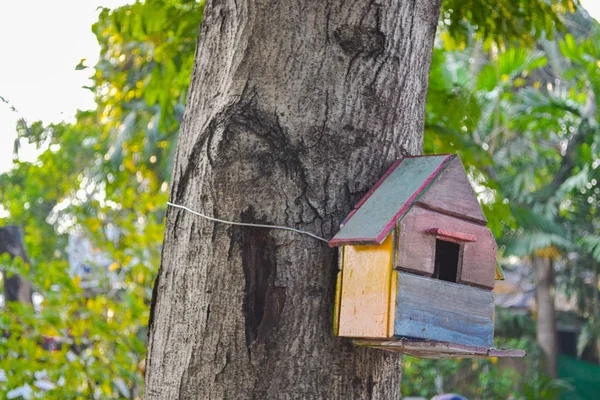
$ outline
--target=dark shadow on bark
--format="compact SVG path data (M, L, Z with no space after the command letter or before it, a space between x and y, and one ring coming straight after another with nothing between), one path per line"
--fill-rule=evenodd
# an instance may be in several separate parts
M246 324L246 338L248 346L267 344L272 332L277 329L281 314L283 310L286 298L285 288L275 286L277 260L275 256L275 241L270 237L269 230L260 228L236 227L236 234L241 242L242 263L246 285L244 303L244 313ZM250 208L242 214L242 221L247 222L254 222L254 211Z

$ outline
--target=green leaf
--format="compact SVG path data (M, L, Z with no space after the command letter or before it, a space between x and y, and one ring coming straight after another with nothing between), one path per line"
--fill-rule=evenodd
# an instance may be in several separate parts
M75 70L81 70L89 68L89 67L84 65L84 62L87 60L84 58L83 57L75 68Z
M580 357L585 349L592 340L597 337L596 331L593 325L593 321L587 321L582 328L577 339L577 356Z

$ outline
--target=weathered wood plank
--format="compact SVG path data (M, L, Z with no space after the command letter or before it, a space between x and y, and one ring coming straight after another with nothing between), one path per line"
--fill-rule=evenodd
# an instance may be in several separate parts
M464 358L513 357L522 357L526 355L526 352L522 350L505 350L476 346L460 345L446 342L434 341L426 341L402 338L398 340L354 340L353 343L359 346L366 346L410 355L415 357L436 359L445 358Z
M391 280L395 278L392 266L393 242L393 235L389 235L387 239L380 245L372 246L344 246L343 257L340 307L338 332L338 336L381 338L388 337Z
M396 304L395 336L441 341L474 346L491 347L493 343L493 321L494 305L492 292L462 285L399 272L398 276Z
M469 181L465 170L459 157L457 155L452 161L448 167L443 171L432 185L419 200L425 207L476 221L485 225L487 221L476 196Z
M397 221L440 172L454 156L450 155L435 155L437 156L405 157L392 171L385 174L384 179L379 181L373 189L359 203L359 208L345 221L343 226L330 242L331 247L346 244L379 244L386 237Z
M427 232L441 239L450 241L458 243L467 242L476 242L477 240L475 236L473 235L460 232L449 231L449 230L438 228L432 228Z
M498 248L492 233L487 227L482 227L476 234L478 241L475 243L465 243L463 249L462 266L458 282L484 288L493 289L495 284L496 276L497 256ZM474 228L474 231L478 230ZM475 227L475 225L470 226Z
M393 256L392 254L392 273L390 277L389 304L390 304L388 318L388 328L387 337L393 337L395 328L394 323L396 312L397 281L397 278L394 270L393 269L393 261L396 256L397 251L398 251L396 243L397 243L397 231L395 228L392 235Z
M487 227L417 206L413 206L399 222L399 249L395 267L399 269L431 277L434 271L435 257L435 236L428 232L434 228L467 234L475 237L477 242L465 242L462 246L462 259L457 282L484 288L493 289L495 281L497 246L491 232Z
M336 276L336 286L334 303L333 320L333 335L338 337L339 333L339 319L341 303L342 285L342 275L343 261L344 247L346 246L341 246L338 251L338 270Z
M420 219L422 212L416 211L414 206L398 223L398 248L396 253L395 268L427 276L432 276L435 268L435 253L436 237L428 233L426 228L433 227L425 221Z
M526 352L523 350L514 349L510 350L500 349L489 349L487 354L491 357L522 357L526 355Z

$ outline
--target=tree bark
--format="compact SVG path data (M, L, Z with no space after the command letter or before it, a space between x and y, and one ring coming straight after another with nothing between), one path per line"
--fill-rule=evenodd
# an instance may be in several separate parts
M293 226L330 239L355 202L364 194L394 160L402 156L420 153L422 146L426 92L434 38L441 0L321 1L275 0L249 1L215 0L207 1L186 110L175 157L171 201L225 220ZM162 261L153 294L146 371L146 399L392 399L400 398L401 356L393 353L354 347L349 340L331 336L337 252L324 243L299 234L279 230L241 227L211 222L179 209L168 209Z
M547 257L534 256L533 263L536 274L536 287L537 313L538 315L536 333L537 341L546 356L546 371L550 377L556 378L557 374L557 362L558 344L556 330L556 324L554 302L554 298L552 294L553 278L553 264L551 259Z
M5 226L0 229L0 255L7 253L13 258L18 257L22 258L25 263L30 263L23 244L23 239L22 230L16 226ZM32 290L30 282L19 275L15 274L10 277L3 270L4 290L4 297L6 302L11 302L32 303Z

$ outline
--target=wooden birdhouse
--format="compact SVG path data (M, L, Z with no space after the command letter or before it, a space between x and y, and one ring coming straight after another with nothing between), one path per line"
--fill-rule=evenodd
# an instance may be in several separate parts
M403 158L395 162L375 185L359 202L343 222L340 230L329 243L340 248L340 269L337 283L334 319L334 333L339 336L353 338L355 343L425 357L457 357L524 356L523 351L497 350L493 348L494 298L492 290L498 274L496 258L497 246L460 159L457 155L434 155Z

